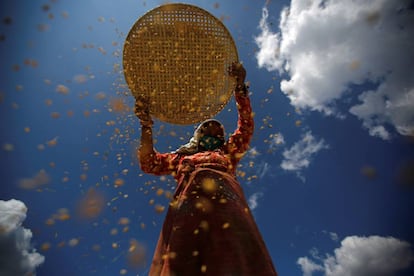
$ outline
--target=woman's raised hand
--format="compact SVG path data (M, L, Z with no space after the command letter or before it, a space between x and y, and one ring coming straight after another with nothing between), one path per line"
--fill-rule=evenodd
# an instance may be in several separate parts
M149 107L150 109L150 102L148 98L143 96L139 96L141 97L136 97L135 108L135 114L140 120L142 125L152 125L152 119L151 117Z
M228 67L228 72L229 76L235 78L236 81L238 85L244 84L246 76L246 71L242 64L238 62L233 62L231 66Z

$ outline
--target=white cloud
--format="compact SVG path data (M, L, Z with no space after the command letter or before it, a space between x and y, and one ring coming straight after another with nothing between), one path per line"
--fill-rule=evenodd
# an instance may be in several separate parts
M368 236L370 237L349 236L342 240L341 247L334 250L334 255L327 255L319 264L306 257L299 258L297 262L300 266L304 275L309 276L315 271L323 271L326 276L361 276L370 275L387 276L395 275L396 272L409 267L413 263L414 259L413 252L409 243L392 237Z
M259 199L263 196L263 193L261 192L257 192L253 194L249 197L248 201L248 205L251 210L253 210L257 208L258 207L258 203Z
M306 257L302 257L297 260L297 264L300 265L301 268L303 272L303 276L312 276L313 272L318 271L323 271L324 269L322 266L315 263L313 261Z
M254 159L261 154L260 153L256 148L257 147L254 147L250 148L247 152L247 156L252 159Z
M284 160L282 162L280 166L285 170L292 171L299 171L309 166L312 158L316 153L323 149L329 148L323 139L317 141L309 130L305 135L302 136L301 140L295 143L290 149L286 149L283 153Z
M386 127L393 126L397 132L403 135L414 135L414 61L414 39L414 13L406 7L412 3L408 0L394 1L383 0L359 1L348 1L334 0L328 1L292 0L289 8L282 9L279 26L281 32L273 33L267 23L268 11L265 6L259 26L261 32L255 41L259 48L257 55L258 65L272 71L277 69L281 73L287 72L290 78L281 81L281 91L287 95L294 107L319 111L329 115L340 115L335 106L345 96L357 96L355 91L350 91L349 84L361 85L368 82L379 85L375 89L361 93L358 98L360 103L350 107L349 112L362 120L364 127L368 129L370 134L385 139L391 139L391 134Z
M254 164L252 160L255 160L257 156L261 155L261 153L255 148L257 147L252 147L254 148L250 148L247 153L247 157L251 159L251 160L247 162L244 164L246 167L253 168L255 169L255 173L258 178L260 179L264 177L269 171L271 166L270 167L269 163L263 161L259 163L255 163Z
M30 241L32 237L32 232L28 229L22 227L22 224L26 217L27 208L23 202L12 199L7 201L0 200L0 275L8 276L21 275L34 275L36 267L43 263L45 258L34 250L31 246Z
M329 235L330 239L333 241L338 241L339 239L339 237L337 233L333 232L329 232L325 230L323 230L322 233L328 235Z
M279 148L285 145L285 141L284 137L282 133L273 133L275 134L271 134L269 138L269 151L272 152L276 151Z
M336 241L338 241L339 238L337 234L333 232L329 232L329 237L330 235L331 240Z
M265 162L261 162L257 167L257 171L256 172L260 180L261 179L269 172L269 171L271 167L269 164L270 163Z
M273 137L272 142L276 145L281 145L285 144L284 136L280 133L277 133L273 135Z
M259 67L266 67L270 71L275 70L281 67L283 61L279 57L279 52L280 34L278 33L272 33L267 23L268 11L265 7L263 10L262 18L259 25L261 30L261 34L256 38L256 42L259 47L260 51L258 52L257 56Z

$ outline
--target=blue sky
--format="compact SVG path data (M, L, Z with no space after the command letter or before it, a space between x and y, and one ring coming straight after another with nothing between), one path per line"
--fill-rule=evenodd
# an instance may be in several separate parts
M386 275L413 275L414 183L414 58L413 54L414 16L412 1L263 1L243 0L237 1L185 1L198 5L222 20L234 38L250 84L256 127L250 151L242 160L238 176L258 225L280 275L379 275L378 269ZM146 275L168 203L168 196L174 189L174 179L149 176L142 173L137 164L135 149L139 141L139 123L130 109L134 105L122 74L122 47L128 31L141 15L165 1L113 0L60 1L15 1L11 4L0 3L0 146L1 178L0 199L1 225L9 239L23 239L33 259L20 269L43 275ZM177 126L155 121L156 147L159 151L172 151L189 139L195 126ZM224 125L228 134L236 127L235 102L231 101L217 117ZM10 263L22 257L21 251L10 249Z

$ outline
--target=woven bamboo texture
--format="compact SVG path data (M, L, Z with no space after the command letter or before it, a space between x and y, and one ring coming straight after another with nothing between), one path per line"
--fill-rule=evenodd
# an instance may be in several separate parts
M231 35L222 22L208 12L196 6L185 4L165 4L148 12L138 19L131 29L125 41L123 52L123 62L125 78L131 92L136 97L148 97L150 102L150 114L162 121L174 124L185 125L196 123L212 117L222 110L231 98L235 82L227 73L227 68L234 62L238 61L237 48Z

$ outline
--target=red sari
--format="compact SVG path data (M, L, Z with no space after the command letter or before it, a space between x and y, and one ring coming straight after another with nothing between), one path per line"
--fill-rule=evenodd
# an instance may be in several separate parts
M223 147L219 150L200 152L190 155L185 155L174 153L166 153L162 154L157 152L146 160L140 160L142 171L156 175L173 174L178 183L174 196L167 213L154 255L149 275L277 275L271 259L248 206L241 187L235 177L236 166L247 149L252 135L254 126L249 98L237 95L236 100L239 114L238 127Z

